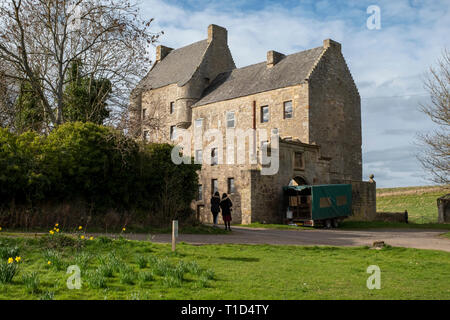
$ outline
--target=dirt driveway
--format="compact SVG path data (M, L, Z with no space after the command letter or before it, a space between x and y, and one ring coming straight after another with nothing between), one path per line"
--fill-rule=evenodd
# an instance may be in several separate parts
M429 249L440 250L450 252L450 240L440 235L449 231L441 230L395 229L350 230L325 230L321 229L305 230L288 230L258 229L239 227L234 227L232 233L220 235L196 235L180 234L178 241L194 244L262 244L285 245L316 245L339 246L371 246L374 241L383 241L392 246L425 249ZM167 234L153 235L151 241L162 243L167 243L171 242L171 235ZM149 235L137 234L132 235L128 235L128 238L139 240L149 240Z

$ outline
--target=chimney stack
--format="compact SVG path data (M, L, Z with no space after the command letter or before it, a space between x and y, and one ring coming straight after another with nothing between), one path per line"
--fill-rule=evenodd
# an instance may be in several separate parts
M208 43L212 43L210 42L215 41L221 42L225 44L227 44L228 40L227 29L224 28L213 24L210 24L208 28Z
M159 45L156 50L156 61L159 62L163 60L173 49L165 46Z
M341 51L341 44L331 39L327 39L323 41L323 45L324 49L333 48L335 48Z
M286 56L283 54L278 52L271 50L273 51L268 51L267 56L267 68L271 68L274 66L284 58Z

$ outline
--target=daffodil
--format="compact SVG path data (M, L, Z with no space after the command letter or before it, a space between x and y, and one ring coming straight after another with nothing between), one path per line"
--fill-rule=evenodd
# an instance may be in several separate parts
M90 237L89 240L92 240L90 241L94 240L94 237Z
M85 239L85 236L83 236L79 237L83 240Z
M16 257L15 260L18 264L21 260L21 257Z
M84 228L81 226L79 226L78 229L81 230Z
M55 227L59 227L59 224L57 223L56 222Z
M8 264L10 264L14 263L14 259L13 258L9 258L8 260Z
M50 265L52 264L51 261L48 261L47 264Z
M56 232L59 233L60 229L56 229Z
M53 232L55 231L51 230L48 232L52 235L55 233Z
M123 228L122 231L125 232L126 230L126 228Z
M2 228L0 226L0 231L2 231Z

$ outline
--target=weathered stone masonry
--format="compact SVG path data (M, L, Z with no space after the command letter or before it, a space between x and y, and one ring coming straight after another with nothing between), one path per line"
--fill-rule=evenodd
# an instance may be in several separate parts
M156 62L149 73L134 91L131 103L135 111L131 116L143 122L138 135L152 142L172 142L170 133L175 127L189 130L194 138L199 126L201 130L218 129L225 137L228 130L267 129L269 137L272 130L277 129L280 135L280 168L278 174L270 176L261 175L261 164L220 164L211 166L204 161L200 175L202 191L201 199L193 204L201 220L211 222L210 199L213 189L212 182L216 179L220 193L228 191L229 178L234 180L235 192L230 196L234 203L233 219L234 223L268 222L279 222L283 221L282 187L287 185L294 178L301 183L312 184L349 183L353 184L353 219L371 219L376 212L375 183L362 182L361 127L361 103L358 91L341 51L341 45L333 40L325 40L322 46L290 55L269 51L265 62L237 69L228 46L227 30L218 26L210 25L207 39L176 50L162 46L158 46ZM210 150L204 150L210 142L204 140L201 147L195 145L193 140L192 157L197 149L203 149L203 159ZM250 138L245 144L245 150L236 148L234 157L250 150ZM227 129L227 116L231 112L234 116L234 126ZM261 141L256 140L256 152L261 152ZM263 107L269 118L262 122ZM292 106L292 114L286 115L287 106ZM294 160L301 155L301 166ZM227 150L224 142L223 151L226 156ZM266 142L271 145L270 137Z

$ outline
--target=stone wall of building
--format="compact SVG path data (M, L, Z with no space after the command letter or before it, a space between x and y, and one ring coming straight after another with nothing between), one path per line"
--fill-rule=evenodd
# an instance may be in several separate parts
M309 91L310 143L315 143L321 146L323 155L332 158L331 165L332 183L340 183L344 180L351 180L358 181L362 180L362 158L361 103L358 91L341 51L341 45L331 40L325 40L323 46L327 49L311 74L309 82Z

